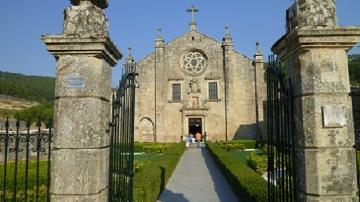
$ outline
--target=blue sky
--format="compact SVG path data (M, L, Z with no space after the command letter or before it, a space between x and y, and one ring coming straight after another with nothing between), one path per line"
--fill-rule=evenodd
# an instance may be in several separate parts
M193 4L201 10L196 17L198 24L198 30L221 41L224 34L224 26L229 25L236 49L250 57L254 54L256 41L260 41L265 54L269 54L271 45L285 33L285 10L292 4L293 0L110 0L110 7L106 10L110 23L110 29L111 37L123 54L127 55L127 47L133 47L133 54L137 60L142 58L153 51L154 43L158 28L162 28L162 34L167 42L188 31L188 24L190 20L190 15L184 11ZM42 34L58 34L62 32L63 9L69 5L69 0L37 0L33 1L23 0L8 0L2 2L0 16L0 71L7 71L33 75L40 75L55 76L55 60L47 51L40 39ZM337 7L338 20L340 25L360 25L360 0L337 0ZM121 68L124 60L123 58L113 70L113 80L120 78ZM360 48L354 48L351 53L360 53Z

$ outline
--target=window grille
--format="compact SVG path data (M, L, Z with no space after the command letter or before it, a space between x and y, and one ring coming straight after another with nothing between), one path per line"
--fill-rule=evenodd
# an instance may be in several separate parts
M213 100L214 101L218 100L218 91L217 82L209 82L209 100Z
M172 84L172 100L176 102L182 101L181 100L181 84Z

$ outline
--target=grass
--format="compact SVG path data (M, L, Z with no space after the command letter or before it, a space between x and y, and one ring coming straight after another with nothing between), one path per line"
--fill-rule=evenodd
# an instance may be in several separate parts
M157 160L162 156L158 154L144 154L142 155L136 155L134 156L134 160L141 161L153 161Z
M185 148L184 144L166 144L171 148L165 153L146 153L142 155L135 155L135 162L139 162L143 164L144 168L140 168L140 172L135 172L134 181L134 201L156 201L157 198L167 182L176 166ZM47 181L48 161L39 161L39 201L46 201L47 193ZM19 161L17 169L17 183L16 188L17 192L16 197L16 201L24 201L25 191L25 175L26 165L25 161ZM28 170L28 200L30 201L36 197L36 178L37 168L36 161L29 161ZM13 201L13 191L15 168L15 162L9 162L6 167L7 174L6 175L6 201ZM2 200L3 194L2 190L4 189L4 174L5 166L0 164L0 201Z
M17 201L21 201L24 200L25 193L26 179L26 165L25 161L18 161L17 174L16 186L17 194ZM44 201L46 200L48 172L47 174L48 161L39 161L39 193L40 201ZM28 168L28 199L32 199L36 197L36 183L37 165L36 161L29 161ZM13 200L13 186L15 181L14 177L15 171L15 162L9 162L6 167L6 200ZM5 180L4 174L5 166L0 164L0 190L2 191L4 188L4 178ZM2 192L0 194L0 200L3 196Z
M360 151L356 151L357 165L358 170L357 168L358 176L360 176Z

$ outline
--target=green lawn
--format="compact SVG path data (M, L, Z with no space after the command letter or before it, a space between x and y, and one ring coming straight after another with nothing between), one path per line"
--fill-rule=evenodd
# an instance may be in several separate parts
M185 148L184 144L151 144L150 147L144 147L148 150L154 151L154 153L145 153L141 155L134 155L135 162L134 169L135 169L134 184L134 197L135 201L155 201L171 175ZM39 161L39 201L46 201L47 189L48 161ZM24 201L25 191L25 175L26 165L25 161L19 161L17 167L17 183L16 188L17 192L16 197L17 201ZM28 199L35 199L36 195L36 185L37 165L36 161L30 161L28 165ZM6 167L7 174L6 175L6 201L13 201L13 192L15 164L14 162L9 162ZM2 201L4 185L4 165L0 165L0 201Z
M144 154L140 155L135 155L134 158L135 161L154 161L159 159L162 155L160 154Z
M357 168L358 176L360 176L360 151L356 151L357 163Z
M20 201L24 200L26 183L26 161L19 161L17 169L17 180L16 184L17 196L17 200ZM40 201L46 201L47 186L48 172L47 174L48 161L39 161L39 193ZM28 199L36 198L36 185L37 165L36 161L30 161L28 165ZM6 200L13 200L13 189L15 178L14 180L15 168L15 162L9 162L6 167ZM4 179L5 179L4 175L5 165L0 165L0 188L1 192L4 188ZM3 196L3 191L0 194L0 200Z

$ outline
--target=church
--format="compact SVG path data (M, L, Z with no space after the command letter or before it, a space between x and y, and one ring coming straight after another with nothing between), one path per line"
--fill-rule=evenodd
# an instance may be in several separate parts
M266 94L264 78L264 66L263 57L258 42L254 58L248 57L234 49L232 37L226 26L223 41L218 41L199 31L193 15L199 10L193 7L187 11L192 13L192 20L189 25L189 31L183 35L171 41L166 43L160 32L155 41L155 47L153 52L137 63L137 78L138 86L136 90L135 117L135 141L146 142L180 142L184 136L200 132L205 139L214 141L240 139L256 139L261 138L261 132L263 128L264 112L264 101Z

